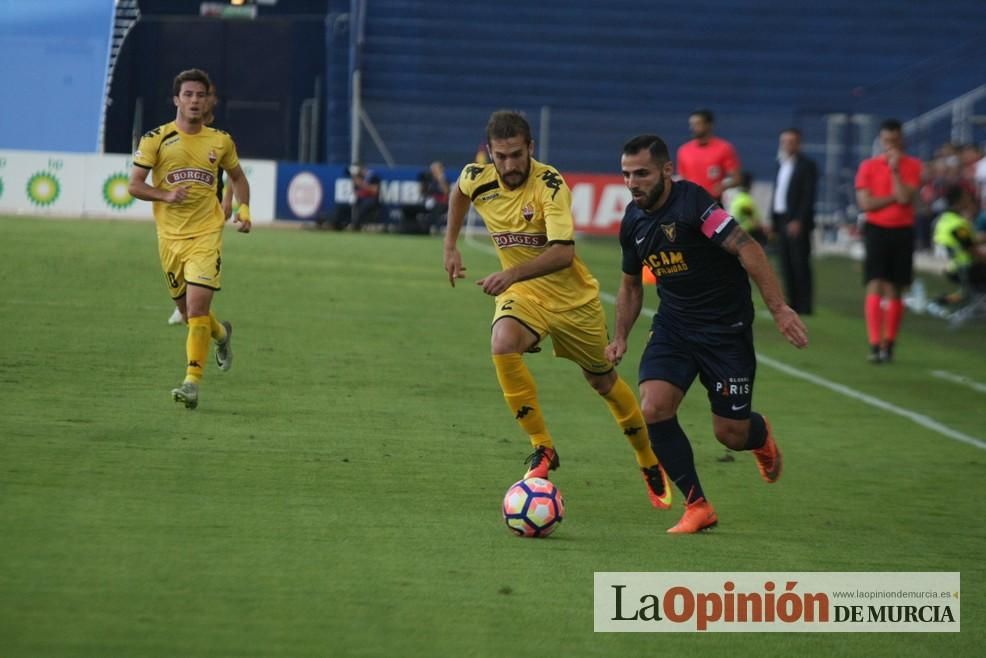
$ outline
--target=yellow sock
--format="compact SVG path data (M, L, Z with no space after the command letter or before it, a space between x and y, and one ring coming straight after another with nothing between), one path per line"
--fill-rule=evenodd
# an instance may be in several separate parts
M220 343L226 339L226 328L219 322L214 313L210 310L208 318L210 326L211 337L215 342Z
M188 363L185 380L197 383L201 380L206 360L208 356L210 335L210 320L209 316L188 317L188 334L186 342L186 350Z
M657 464L658 460L651 447L645 423L635 396L630 388L623 379L617 376L617 380L609 392L603 396L612 414L633 448L637 462L642 467L651 467Z
M536 448L540 446L553 447L553 442L545 427L544 419L537 401L535 383L520 354L492 355L499 383L508 406L523 430L529 435L532 445Z

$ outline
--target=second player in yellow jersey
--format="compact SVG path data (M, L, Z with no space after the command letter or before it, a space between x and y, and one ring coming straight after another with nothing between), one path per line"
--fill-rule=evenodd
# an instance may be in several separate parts
M534 448L525 477L547 477L560 463L537 397L534 380L522 358L525 353L539 351L538 343L550 334L556 355L578 363L588 384L601 395L634 451L654 507L668 508L671 492L667 478L651 448L636 397L604 356L608 337L597 282L576 254L570 192L562 176L553 168L533 159L533 142L529 125L522 115L511 111L494 112L487 125L487 145L491 160L489 164L468 164L451 190L445 244L444 263L451 285L466 275L456 243L471 204L484 219L503 268L476 281L483 292L496 298L490 346L497 377L507 405Z
M574 245L574 226L571 210L571 193L560 174L553 168L531 158L530 172L523 184L513 190L501 183L495 165L466 165L459 179L459 189L470 201L483 218L504 269L520 265L541 256L547 246L554 244ZM582 305L599 296L598 283L578 256L573 254L571 265L537 277L516 282L511 287L513 291L527 295L546 308L555 311L565 311Z

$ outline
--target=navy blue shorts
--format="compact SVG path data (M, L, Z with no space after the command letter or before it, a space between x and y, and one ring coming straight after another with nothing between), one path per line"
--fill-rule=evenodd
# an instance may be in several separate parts
M664 380L687 392L697 375L707 391L712 412L718 416L745 421L750 415L756 365L752 327L740 333L701 333L676 331L654 321L651 335L642 356L639 371L639 381Z

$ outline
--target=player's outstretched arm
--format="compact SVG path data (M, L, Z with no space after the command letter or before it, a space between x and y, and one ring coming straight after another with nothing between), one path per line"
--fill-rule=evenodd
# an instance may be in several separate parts
M447 228L444 240L444 267L447 273L451 286L455 288L455 279L464 278L466 269L462 264L461 255L457 248L457 241L471 203L470 199L462 192L456 182L451 188L447 218Z
M797 313L787 305L784 299L779 282L761 246L738 226L734 227L722 244L724 249L738 257L742 265L756 285L764 302L770 311L778 329L793 346L800 348L807 346L808 342L807 329Z
M615 365L619 364L627 349L627 340L630 332L641 311L643 298L643 288L640 274L631 275L624 273L621 280L616 302L616 317L614 333L614 338L606 348L605 353L608 360Z

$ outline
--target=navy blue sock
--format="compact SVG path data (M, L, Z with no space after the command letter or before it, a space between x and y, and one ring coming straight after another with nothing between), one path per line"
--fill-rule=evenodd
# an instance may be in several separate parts
M695 467L693 450L676 416L664 421L648 424L648 431L652 447L669 478L674 481L686 499L686 504L705 497Z
M747 439L743 449L748 451L761 448L765 443L767 436L767 428L763 416L755 412L751 412L749 431Z

